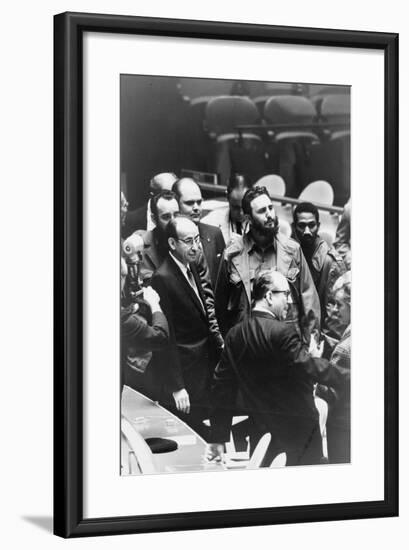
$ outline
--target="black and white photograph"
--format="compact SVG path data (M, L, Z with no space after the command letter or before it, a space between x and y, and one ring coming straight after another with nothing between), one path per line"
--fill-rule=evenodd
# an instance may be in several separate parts
M120 468L121 476L203 472L345 464L351 463L351 340L351 310L352 292L350 151L352 86L329 83L259 81L120 74L120 259L120 374L121 412Z

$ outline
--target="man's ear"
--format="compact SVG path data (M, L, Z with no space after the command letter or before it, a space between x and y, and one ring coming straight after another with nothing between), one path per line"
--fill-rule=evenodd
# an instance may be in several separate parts
M157 221L155 216L151 211L151 220L155 225L155 226L157 225Z
M169 247L172 251L174 251L176 247L175 240L173 237L169 237L168 239L168 243Z
M247 224L251 226L252 224L252 219L250 215L248 214L244 214L244 220Z

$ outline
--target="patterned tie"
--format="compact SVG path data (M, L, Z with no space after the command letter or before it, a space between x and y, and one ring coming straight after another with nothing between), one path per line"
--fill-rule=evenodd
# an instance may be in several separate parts
M188 280L198 299L204 311L205 311L204 305L197 287L193 274L189 266L187 266L187 274Z

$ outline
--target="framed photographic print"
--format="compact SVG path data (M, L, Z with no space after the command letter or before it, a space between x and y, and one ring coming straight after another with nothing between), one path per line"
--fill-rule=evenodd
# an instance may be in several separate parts
M398 514L398 36L391 34L73 13L55 15L55 368L55 495L55 534L66 537L392 516Z

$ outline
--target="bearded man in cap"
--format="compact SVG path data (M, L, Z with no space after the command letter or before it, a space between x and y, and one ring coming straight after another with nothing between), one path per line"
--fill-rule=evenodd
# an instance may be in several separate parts
M299 244L295 241L279 233L278 221L272 201L265 187L254 187L246 192L241 203L250 230L244 235L237 237L231 245L226 248L219 272L215 292L217 317L223 334L250 313L253 296L254 280L259 272L267 269L279 271L288 280L291 299L287 319L303 337L305 342L309 342L311 333L320 331L320 305L318 295L309 269Z

